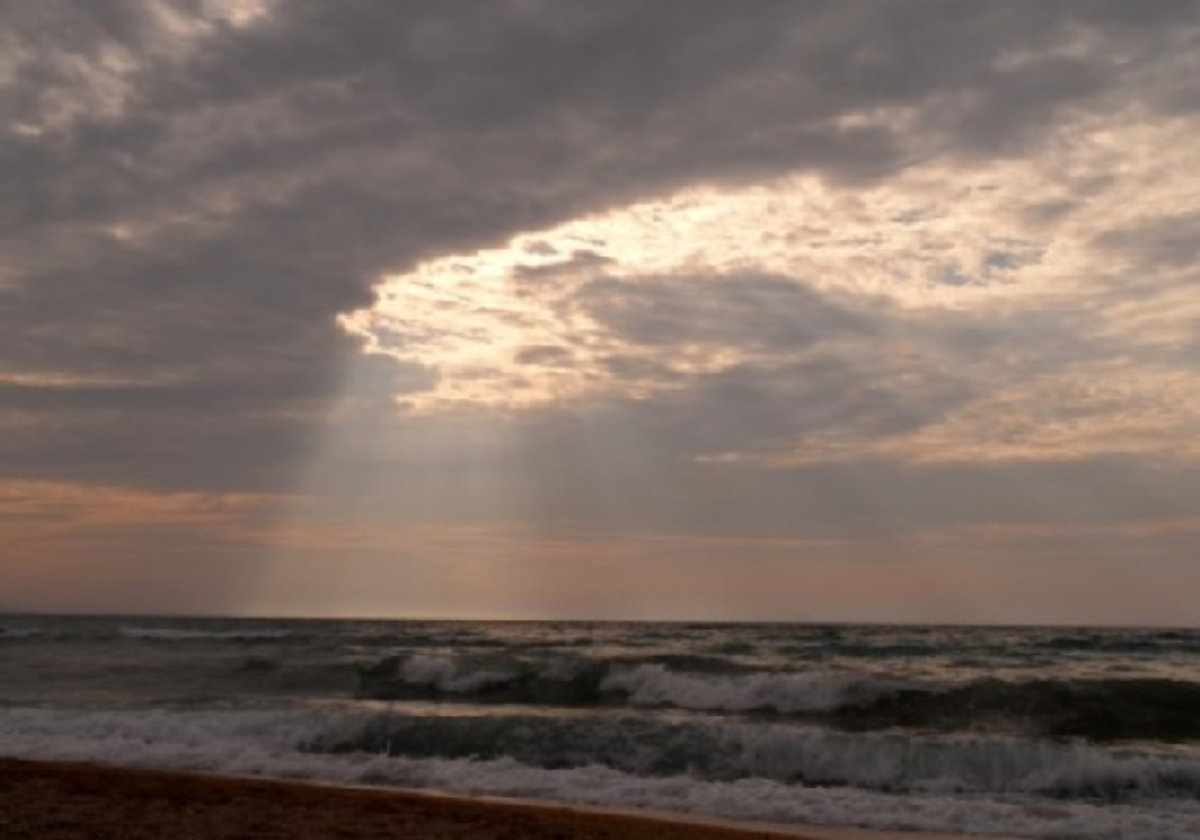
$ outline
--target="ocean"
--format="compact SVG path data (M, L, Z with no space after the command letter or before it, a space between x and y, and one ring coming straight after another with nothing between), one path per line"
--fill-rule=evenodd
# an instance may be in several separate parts
M741 624L363 621L0 616L0 755L390 786L662 810L745 820L1057 838L1200 839L1200 630Z

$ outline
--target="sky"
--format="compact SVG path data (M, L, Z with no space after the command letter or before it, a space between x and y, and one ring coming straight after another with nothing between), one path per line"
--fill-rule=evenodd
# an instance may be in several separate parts
M1200 625L1200 2L1107 0L638 0L338 0L8 0L0 15L0 609L246 615Z

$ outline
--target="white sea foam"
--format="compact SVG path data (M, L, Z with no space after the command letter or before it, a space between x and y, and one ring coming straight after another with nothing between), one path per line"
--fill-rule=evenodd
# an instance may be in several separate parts
M1055 801L1014 793L991 795L920 791L901 796L851 787L804 787L761 778L746 778L731 782L707 781L688 776L646 777L595 765L553 770L524 765L512 760L418 759L366 753L332 754L303 751L315 736L350 737L372 719L365 712L357 715L315 710L148 712L89 712L0 708L0 755L50 759L96 761L138 766L453 790L465 793L528 797L613 806L632 806L740 819L904 829L985 833L1082 840L1193 840L1200 835L1200 803L1193 799L1154 800L1152 806L1136 802L1100 805L1074 800ZM1113 772L1122 759L1100 750L1081 748L1073 754L1053 757L1061 772ZM1120 768L1125 774L1153 773L1165 759L1144 758ZM831 742L811 741L810 750L833 749ZM851 761L870 761L869 747L865 746Z
M508 682L515 676L512 672L496 669L469 671L460 674L457 664L449 658L418 654L408 658L404 664L402 672L405 682L412 685L432 687L441 691L457 693L471 693L491 686Z
M733 711L772 710L783 714L829 711L848 705L869 703L884 694L903 686L898 682L867 681L860 675L827 672L797 673L757 673L737 675L723 675L674 672L660 664L645 664L608 674L600 685L603 690L627 691L631 705L650 706L667 705L700 711Z

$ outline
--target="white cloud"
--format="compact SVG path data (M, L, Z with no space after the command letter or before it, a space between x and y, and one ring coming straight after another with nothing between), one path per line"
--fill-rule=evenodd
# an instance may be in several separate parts
M410 409L432 413L463 405L510 409L601 399L645 399L702 386L704 379L736 371L784 369L819 358L837 357L864 376L898 392L933 375L959 382L973 397L962 404L909 408L919 415L915 429L882 435L861 423L831 431L795 427L789 444L775 452L711 451L701 459L765 461L776 465L870 455L919 462L955 460L1070 459L1113 453L1200 455L1200 377L1184 362L1163 355L1193 342L1200 299L1190 262L1162 260L1163 250L1188 239L1178 231L1180 214L1196 213L1200 166L1200 119L1152 118L1134 102L1104 114L1079 115L1050 136L1035 156L970 163L935 159L875 184L849 186L798 173L746 186L701 186L514 237L502 247L442 257L383 280L377 306L345 316L343 326L367 339L369 351L436 369L441 377L433 389L407 398ZM804 340L769 339L789 321ZM836 322L841 313L861 319L862 330Z

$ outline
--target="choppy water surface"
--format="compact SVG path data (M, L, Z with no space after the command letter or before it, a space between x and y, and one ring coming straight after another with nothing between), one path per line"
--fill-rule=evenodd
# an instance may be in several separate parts
M1200 838L1200 631L1061 628L966 628L859 626L423 622L0 617L0 754L324 779L660 808L741 818L1064 838Z

